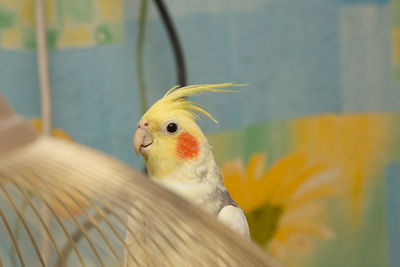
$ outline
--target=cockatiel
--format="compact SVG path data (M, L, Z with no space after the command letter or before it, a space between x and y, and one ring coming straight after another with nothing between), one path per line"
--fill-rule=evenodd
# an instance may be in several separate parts
M193 101L188 101L186 97L205 92L233 92L222 88L236 85L231 83L223 84L196 85L179 88L173 87L145 113L138 124L133 143L134 148L137 155L142 155L145 161L149 177L154 181L164 186L185 198L202 209L214 215L233 230L247 238L250 238L249 228L243 211L232 199L224 185L209 144L206 137L197 124L198 114L202 114L217 122L210 114ZM134 243L134 237L127 235L127 244ZM141 248L136 244L135 252Z
M250 236L247 222L242 209L233 201L223 183L209 144L206 137L196 123L198 116L195 112L201 113L216 121L209 113L191 101L185 100L186 97L204 92L225 92L229 90L217 89L234 85L230 83L224 84L197 85L180 88L175 87L170 90L145 113L139 123L138 128L134 136L134 148L137 155L141 154L144 158L149 176L155 181L174 191L205 210L215 215L234 230L246 237Z
M145 113L138 124L134 139L134 149L139 157L140 153L144 158L148 173L152 180L166 187L187 199L204 210L214 215L233 230L247 238L251 238L246 218L241 208L233 201L223 183L209 144L205 135L196 123L199 114L205 115L216 122L210 114L194 102L187 100L186 97L205 92L232 92L221 88L235 85L231 83L223 84L196 85L179 88L173 87Z

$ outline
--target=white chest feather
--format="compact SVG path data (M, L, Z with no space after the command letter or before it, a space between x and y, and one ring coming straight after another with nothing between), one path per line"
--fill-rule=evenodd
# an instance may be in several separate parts
M198 202L206 195L210 194L213 190L213 186L212 185L208 183L196 182L186 182L173 180L170 180L166 181L161 181L160 183L172 191L191 201L196 202L196 204L200 204Z

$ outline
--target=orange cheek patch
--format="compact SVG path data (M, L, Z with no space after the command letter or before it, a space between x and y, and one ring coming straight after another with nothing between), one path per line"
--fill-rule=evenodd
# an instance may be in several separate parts
M192 159L198 156L199 152L199 143L195 137L190 134L186 132L184 132L178 137L177 146L177 152L180 157L184 159Z

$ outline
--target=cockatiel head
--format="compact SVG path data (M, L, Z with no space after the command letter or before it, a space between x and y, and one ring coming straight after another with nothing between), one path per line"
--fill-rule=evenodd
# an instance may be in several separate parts
M230 90L219 89L226 87L236 85L231 83L223 84L196 85L179 88L173 87L145 113L138 124L138 128L134 136L134 148L137 155L141 154L144 158L149 175L152 177L161 179L170 175L180 169L197 163L202 160L210 154L210 149L206 138L196 122L199 117L198 113L206 115L211 119L216 122L214 118L206 111L194 102L187 100L186 97L198 94L204 92L233 92Z

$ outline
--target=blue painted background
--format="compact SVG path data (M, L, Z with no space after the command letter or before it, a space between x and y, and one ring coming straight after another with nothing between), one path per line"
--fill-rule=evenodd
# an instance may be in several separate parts
M390 32L391 26L390 9L387 1L367 1L279 0L259 1L255 0L231 4L227 1L206 1L199 12L190 7L192 1L166 1L177 26L183 44L188 70L189 83L212 83L232 81L251 85L241 88L240 94L224 95L209 95L198 98L221 123L218 127L206 120L201 125L209 132L233 129L271 119L281 119L330 112L390 111L397 110L400 98L400 87L391 80ZM53 91L55 126L63 128L77 141L98 148L136 166L141 166L130 146L135 125L140 116L135 59L138 7L137 1L125 0L125 43L96 47L55 50L50 51L51 76ZM0 89L19 112L29 117L39 115L39 102L34 51L11 51L0 49ZM144 62L149 104L155 102L175 81L175 72L172 54L166 34L152 3L146 29Z
M400 112L400 83L393 78L393 44L392 39L393 21L392 2L387 0L220 0L186 1L166 0L181 39L187 64L189 84L231 82L244 83L250 86L240 88L240 93L219 95L211 94L195 98L221 123L217 126L205 118L200 125L209 133L233 130L267 121L293 119L298 117L328 113ZM80 48L56 49L50 51L51 82L53 91L54 125L63 129L76 141L106 152L136 167L143 167L142 159L137 158L132 148L132 140L137 122L141 116L135 58L139 8L139 0L124 0L124 43ZM35 52L0 48L0 90L19 113L29 117L40 117L40 105ZM175 84L175 65L171 48L164 27L153 4L150 0L144 47L145 78L149 103L153 103ZM398 255L399 243L399 165L393 164L387 171L386 213L388 225L388 255L392 266L400 266Z

